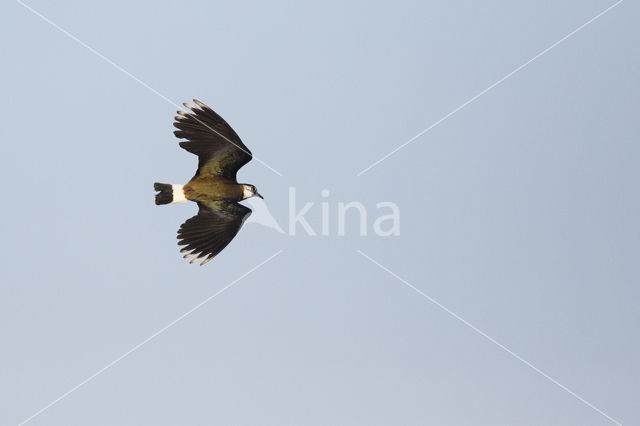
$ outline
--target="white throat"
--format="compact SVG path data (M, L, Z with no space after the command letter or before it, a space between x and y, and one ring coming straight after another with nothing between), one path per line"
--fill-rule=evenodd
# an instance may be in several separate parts
M243 185L243 199L246 199L251 197L255 195L254 194L250 186L248 185Z

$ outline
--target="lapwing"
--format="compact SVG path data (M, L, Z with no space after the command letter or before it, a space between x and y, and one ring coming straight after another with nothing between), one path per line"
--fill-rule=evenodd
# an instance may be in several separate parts
M190 263L203 259L201 265L206 264L224 249L236 235L253 210L237 202L255 196L262 198L254 185L238 183L236 177L238 170L252 159L252 154L229 124L208 106L195 99L197 107L185 102L184 105L190 112L178 111L174 124L177 129L174 133L178 138L187 140L179 143L180 147L198 156L198 167L195 176L185 185L154 183L154 189L158 192L154 198L157 205L171 204L192 201L198 203L199 213L182 224L178 231L178 245L184 246L180 251L187 258L194 256Z

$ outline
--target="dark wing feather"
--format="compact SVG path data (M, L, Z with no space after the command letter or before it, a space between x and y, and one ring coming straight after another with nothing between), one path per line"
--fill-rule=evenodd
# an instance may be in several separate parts
M191 263L203 258L202 265L208 262L225 248L237 234L246 219L251 214L252 210L236 202L224 201L217 201L208 203L199 203L199 213L182 224L178 232L179 245L184 246L180 252L187 253L184 257L196 256L189 262Z
M252 159L252 155L248 148L244 145L240 138L227 122L210 108L198 100L193 100L200 108L187 103L183 104L192 111L190 113L179 111L174 126L178 129L173 133L179 138L187 139L187 141L178 143L181 147L199 157L197 176L201 174L213 174L236 182L236 174L238 170Z

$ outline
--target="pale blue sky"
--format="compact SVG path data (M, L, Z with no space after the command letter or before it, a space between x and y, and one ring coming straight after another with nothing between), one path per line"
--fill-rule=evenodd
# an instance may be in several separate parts
M31 0L26 3L176 103L198 97L227 119L254 154L283 174L282 178L254 160L241 170L238 179L258 186L274 216L287 229L289 187L295 187L298 201L316 203L306 218L319 231L321 191L328 188L332 227L338 202L360 201L373 213L377 202L394 201L402 211L400 237L360 237L353 221L346 236L290 236L250 223L218 258L201 269L182 260L174 237L179 224L196 212L195 205L154 206L152 182L183 183L194 174L196 158L180 149L172 133L174 107L14 1L3 2L0 9L2 35L0 172L3 204L0 300L0 424L17 425L278 251L284 252L30 421L31 425L426 425L602 425L615 424L357 253L362 251L619 422L640 425L636 396L640 394L639 281L639 139L640 5L627 0L360 178L355 175L614 3L606 0L537 2L475 1L385 2L101 2Z

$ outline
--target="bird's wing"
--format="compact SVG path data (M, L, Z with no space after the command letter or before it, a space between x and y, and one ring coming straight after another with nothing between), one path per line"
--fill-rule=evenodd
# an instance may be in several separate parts
M211 174L223 177L235 182L237 171L252 159L252 155L248 148L244 145L240 138L227 122L210 108L198 100L194 99L198 107L185 103L184 105L192 111L188 112L178 111L179 115L175 117L174 126L178 129L173 133L179 138L183 138L188 140L178 143L181 147L199 157L197 176L201 174Z
M185 246L181 249L181 253L186 253L184 257L195 256L189 263L205 258L200 265L205 264L224 249L236 235L253 210L235 202L225 201L216 201L208 203L199 203L199 213L182 224L178 232L178 245Z

